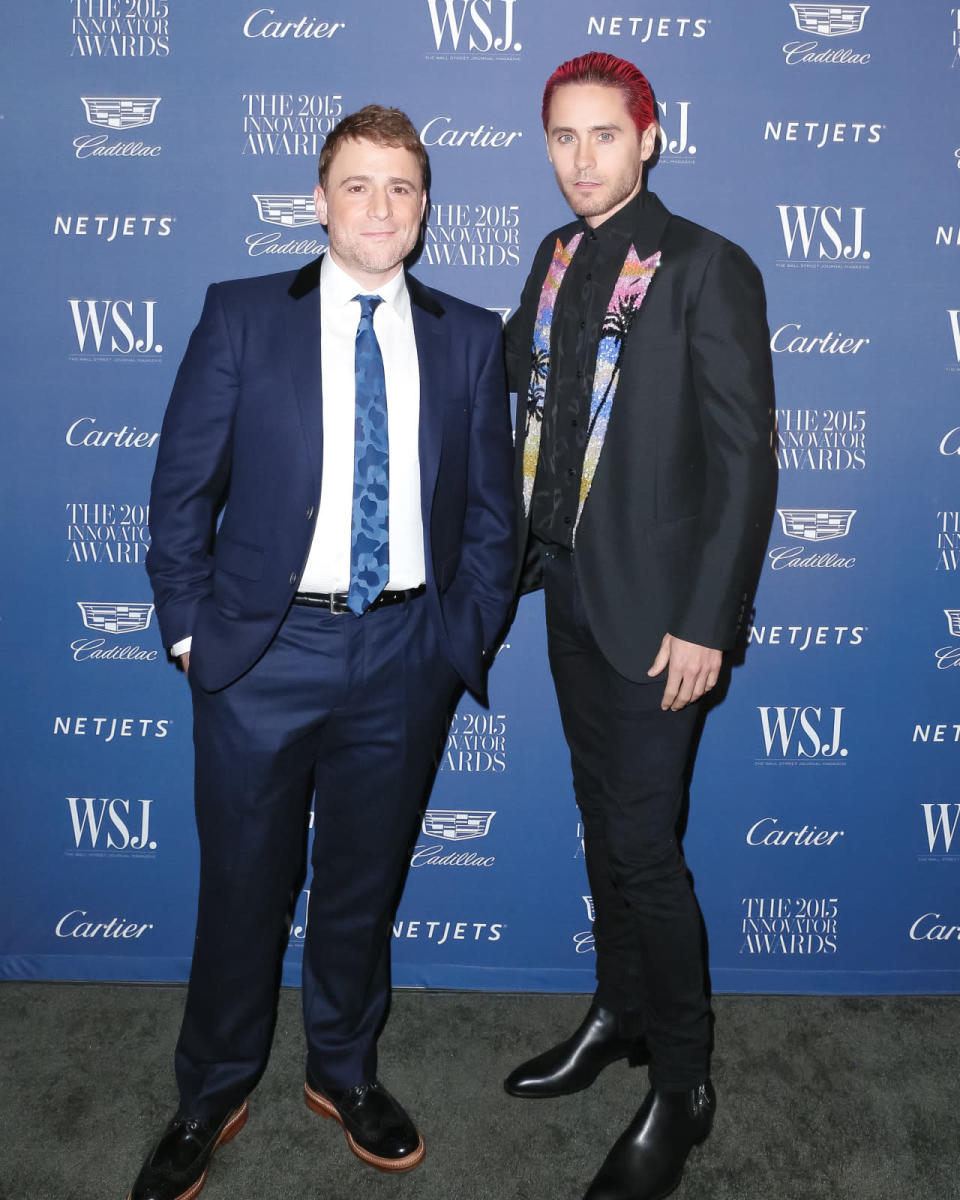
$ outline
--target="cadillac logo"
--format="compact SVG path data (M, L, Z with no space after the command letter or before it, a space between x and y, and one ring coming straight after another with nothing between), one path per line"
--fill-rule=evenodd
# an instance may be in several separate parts
M316 213L313 196L300 194L254 194L253 198L258 208L259 219L263 222L289 228L295 228L319 223Z
M804 33L828 37L842 36L862 31L864 19L870 5L791 3L797 28Z
M80 609L85 627L94 631L115 634L124 634L142 631L148 628L154 609L153 604L139 603L123 603L77 602Z
M81 97L86 113L86 120L92 125L112 130L126 130L152 124L161 97Z
M949 631L952 636L960 637L960 609L945 609L944 612L947 618Z
M785 535L807 541L816 542L844 537L848 534L853 516L857 510L849 509L791 509L777 509Z
M422 830L425 835L451 841L467 840L486 836L496 810L491 811L475 810L430 810L423 815Z

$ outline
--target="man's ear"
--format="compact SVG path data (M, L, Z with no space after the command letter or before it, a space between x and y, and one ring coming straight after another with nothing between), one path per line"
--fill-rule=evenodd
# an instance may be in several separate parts
M314 202L316 215L321 224L326 226L327 222L327 204L324 189L320 184L316 184L314 191Z
M653 121L646 127L641 135L641 159L644 163L649 160L655 151L660 132L660 128L657 121Z

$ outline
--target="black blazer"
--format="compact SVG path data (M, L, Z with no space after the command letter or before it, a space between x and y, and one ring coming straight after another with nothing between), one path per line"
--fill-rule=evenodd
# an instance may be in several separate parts
M621 352L621 371L600 459L576 536L576 559L587 620L600 649L616 669L631 679L644 681L665 633L715 649L731 649L745 625L772 520L776 488L775 405L763 283L757 268L741 248L696 224L672 215L651 192L639 211L632 242L641 260L660 250L661 261ZM525 406L534 324L541 291L558 236L565 244L582 225L577 220L548 235L540 244L517 311L507 326L507 357L511 388L519 393L515 487L521 498ZM521 591L541 586L538 554L520 504L519 530Z

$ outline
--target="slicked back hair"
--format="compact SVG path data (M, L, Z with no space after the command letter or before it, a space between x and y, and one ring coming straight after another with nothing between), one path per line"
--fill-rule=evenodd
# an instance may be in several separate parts
M565 62L555 70L546 83L542 105L542 119L544 130L548 129L551 101L557 87L567 84L591 84L618 88L623 95L627 108L639 135L652 123L657 121L653 92L645 76L633 63L604 52L591 52Z

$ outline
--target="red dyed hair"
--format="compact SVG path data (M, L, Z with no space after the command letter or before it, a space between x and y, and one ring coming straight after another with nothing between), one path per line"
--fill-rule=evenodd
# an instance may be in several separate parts
M557 87L567 84L591 84L614 87L621 90L629 113L640 135L656 119L654 99L649 82L639 69L630 62L604 52L591 52L565 62L555 70L546 83L542 105L542 119L544 130L548 129L549 113L553 94Z

